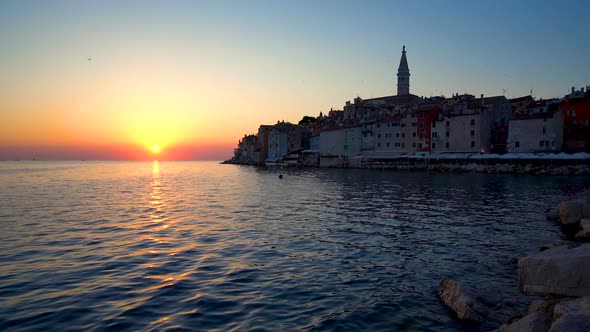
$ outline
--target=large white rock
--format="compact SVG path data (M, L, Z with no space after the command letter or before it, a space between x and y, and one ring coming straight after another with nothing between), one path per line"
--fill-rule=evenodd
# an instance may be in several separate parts
M518 273L519 287L523 292L528 293L547 295L574 296L581 296L590 295L590 244L584 244L580 246L572 249L568 249L561 247L554 248L525 257L519 260L518 265Z
M580 226L584 229L590 229L590 218L585 218L580 221Z
M567 314L574 313L581 313L590 314L590 296L586 296L573 300L563 302L555 305L553 313L553 318L557 319Z
M551 317L547 313L541 312L534 312L524 316L524 317L509 324L502 325L496 332L544 332L548 331L551 325Z
M578 313L571 313L573 314L568 314L553 322L549 331L552 332L586 332L590 331L590 314Z
M478 300L472 291L457 281L451 279L443 278L439 285L439 297L449 308L455 312L460 320L464 320L479 323L484 321L488 314L488 308Z

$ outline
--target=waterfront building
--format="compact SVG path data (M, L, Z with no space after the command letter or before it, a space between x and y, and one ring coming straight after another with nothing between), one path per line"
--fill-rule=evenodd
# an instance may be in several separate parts
M344 167L343 153L344 129L340 128L336 128L334 129L326 129L321 131L320 136L320 167Z
M238 163L245 164L257 164L259 157L258 143L258 139L256 135L245 135L239 142L237 147L234 151L234 161Z
M257 138L258 140L258 146L257 150L259 151L257 163L259 165L263 165L269 154L269 138L270 132L273 127L272 125L261 125L258 130Z
M269 135L268 146L268 157L266 160L270 162L276 162L287 156L290 152L305 149L309 147L309 140L310 132L303 127L286 122L283 121L278 123L271 128Z
M415 110L411 109L404 109L406 110L401 110L399 115L400 119L400 134L401 142L400 146L401 150L405 153L411 153L423 148L423 143L419 141L418 128L418 123L417 114Z
M421 152L426 152L430 151L431 147L431 132L434 121L442 111L442 108L436 104L424 104L419 106L419 107L416 111L417 134L416 151Z
M376 125L376 121L369 121L371 122L366 122L362 124L362 128L361 149L363 155L366 156L371 154L374 152L376 144L376 138L377 134L375 133Z
M576 91L572 86L572 92L563 99L559 107L564 119L564 138L563 147L565 152L590 152L590 91L587 90L590 86L586 86L586 91L582 88Z
M527 95L527 96L520 97L511 99L509 99L509 101L512 107L513 113L518 114L522 114L526 113L526 108L529 103L533 101L533 99L531 95Z
M431 136L431 152L440 153L446 152L465 153L486 153L490 152L491 130L491 116L486 108L479 106L472 105L461 111L443 114L439 114L438 118L432 123Z
M475 99L475 103L479 103L488 110L491 117L493 127L497 125L508 124L508 121L512 118L513 110L512 106L509 100L504 96L498 96L486 97L482 94L480 99Z
M555 152L562 150L563 124L563 116L558 107L558 103L554 103L542 112L534 112L516 115L509 123L509 132L507 149L509 153Z
M323 130L320 135L320 167L335 167L358 166L360 165L363 126L359 126L357 127L351 127Z
M547 112L549 104L553 102L555 100L549 99L540 99L538 100L534 100L527 104L526 109L526 113L528 114L532 114L543 113Z
M401 118L397 117L388 117L376 123L375 128L375 141L374 152L372 155L373 158L385 158L398 155L404 152L404 147L402 147L402 135Z

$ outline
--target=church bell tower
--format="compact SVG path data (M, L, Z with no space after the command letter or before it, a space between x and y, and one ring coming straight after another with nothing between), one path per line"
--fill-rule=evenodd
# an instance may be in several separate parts
M403 47L402 54L399 66L397 75L398 79L397 88L397 95L410 95L410 86L409 82L410 78L410 73L407 61L406 55L405 44Z

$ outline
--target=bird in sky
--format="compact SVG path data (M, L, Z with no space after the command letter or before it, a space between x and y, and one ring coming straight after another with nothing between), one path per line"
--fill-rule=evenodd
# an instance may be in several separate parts
M91 61L93 59L90 57L86 59L89 61Z

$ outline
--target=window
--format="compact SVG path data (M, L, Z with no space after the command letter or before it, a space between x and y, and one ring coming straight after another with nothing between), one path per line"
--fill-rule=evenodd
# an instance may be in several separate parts
M580 124L583 125L588 125L589 121L588 119L584 119L580 121Z
M449 135L449 132L446 132L446 136L448 139Z
M475 136L475 131L473 130L471 130L471 136Z
M576 115L576 111L574 110L568 110L567 112L568 116L575 117Z
M543 134L546 134L546 127L543 127Z
M419 143L418 145L418 149L419 147L420 149L423 147L422 143Z
M436 126L436 122L432 122L432 128L435 128Z
M403 123L400 125L402 128L407 126L406 125L405 123L404 123Z
M544 117L543 122L547 122L548 120L549 119L545 118Z
M390 123L387 123L387 127L390 127Z
M414 127L416 127L417 123L416 122L412 122L411 125Z
M403 148L405 147L405 143L403 141L401 144L402 149Z
M348 147L348 145L344 145L344 146L345 151Z
M435 138L437 137L437 132L432 132L432 137Z
M379 143L378 141L377 146L380 147L381 145L380 141Z
M475 125L475 119L471 119L471 125Z
M471 148L474 148L475 146L475 142L473 141L471 141Z
M396 137L399 138L399 133L396 133Z
M416 143L412 143L412 147L415 148L416 147Z
M448 141L445 145L445 146L448 150L449 147L449 145Z
M416 137L417 135L417 133L415 132L413 132L413 137Z
M406 137L405 136L405 133L402 133L402 138Z
M411 115L411 118L415 118L415 114L413 112Z
M521 142L517 141L515 143L515 148L519 148L520 143Z
M390 143L388 143L390 142L386 143L386 147L390 147Z
M381 138L381 134L380 133L376 136L379 138Z
M543 147L544 145L544 141L540 141L539 144L540 142L540 147Z
M447 127L450 126L450 122L448 121L446 121L446 125Z
M424 113L419 113L419 117L422 118L424 118Z
M424 128L424 123L420 122L422 123L419 123L419 128Z
M432 149L435 149L436 147L435 143L433 141L432 145Z
M424 138L424 135L421 133L420 132L419 138L422 139Z
M380 128L381 127L380 124L377 124L377 128Z

